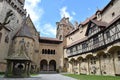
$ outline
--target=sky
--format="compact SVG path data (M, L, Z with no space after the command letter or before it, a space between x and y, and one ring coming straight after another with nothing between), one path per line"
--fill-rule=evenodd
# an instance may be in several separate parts
M58 22L64 17L69 17L69 19L74 26L74 22L77 21L78 23L82 22L94 14L95 14L95 13L98 9L102 9L111 1L109 0L25 0L25 7L27 10L28 14L30 14L30 16L38 32L40 32L40 36L43 37L51 37L55 38L56 36L56 22Z

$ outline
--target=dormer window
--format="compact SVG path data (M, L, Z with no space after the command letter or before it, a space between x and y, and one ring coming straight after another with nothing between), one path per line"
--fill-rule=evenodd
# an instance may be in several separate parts
M102 18L101 17L101 13L99 11L97 14L97 19L99 22Z

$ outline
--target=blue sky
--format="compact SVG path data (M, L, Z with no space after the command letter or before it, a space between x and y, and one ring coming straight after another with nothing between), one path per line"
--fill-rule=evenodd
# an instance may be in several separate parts
M56 22L58 22L62 19L61 18L65 16L65 17L69 17L70 21L74 24L75 21L79 22L78 23L82 22L87 18L91 16L95 13L97 9L102 9L111 1L109 0L26 0L25 4L25 8L27 9L28 14L30 14L30 16L35 26L40 33L40 36L45 37L51 37L55 38L56 36Z

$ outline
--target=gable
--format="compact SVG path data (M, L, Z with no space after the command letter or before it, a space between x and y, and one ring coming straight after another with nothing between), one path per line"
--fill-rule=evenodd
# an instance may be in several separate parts
M26 22L27 26L28 24L29 29L33 36L39 35L38 34L38 33L30 17L31 16L28 16Z
M90 20L88 24L88 26L85 36L88 36L93 35L106 28L107 24L107 23L99 21L94 20Z

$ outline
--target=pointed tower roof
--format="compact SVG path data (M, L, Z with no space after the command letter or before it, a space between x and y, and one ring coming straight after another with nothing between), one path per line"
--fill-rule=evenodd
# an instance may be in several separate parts
M14 38L17 37L26 37L30 38L34 40L34 39L29 29L29 27L27 23L26 25L26 20L24 20L22 26L19 31L18 31L14 37Z

